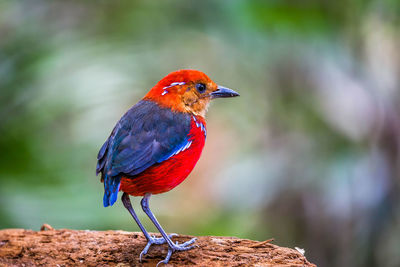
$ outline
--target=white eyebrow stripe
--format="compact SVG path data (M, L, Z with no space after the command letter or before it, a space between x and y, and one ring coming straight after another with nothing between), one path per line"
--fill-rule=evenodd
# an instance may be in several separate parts
M174 82L172 83L168 86L163 87L163 89L165 89L175 86L179 85L183 85L186 83L184 82Z
M161 95L164 95L168 93L167 89L166 91L165 89Z
M184 85L186 83L184 82L174 82L173 84L172 82L170 86L180 85Z

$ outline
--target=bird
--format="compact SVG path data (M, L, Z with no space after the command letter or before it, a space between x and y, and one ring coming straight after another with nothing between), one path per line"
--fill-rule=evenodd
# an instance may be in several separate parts
M151 195L164 193L171 190L185 180L191 172L199 159L205 144L207 133L205 117L211 100L218 98L235 97L239 95L236 91L216 84L207 75L200 71L183 69L171 72L158 82L138 103L133 106L122 116L113 129L110 135L100 149L97 156L96 176L101 172L101 181L104 185L103 207L112 206L117 200L119 191L123 192L121 198L122 203L132 216L147 240L147 244L139 255L139 262L146 255L151 245L168 244L168 251L166 257L156 265L162 263L167 264L174 252L190 250L195 247L196 237L181 244L174 243L171 238L178 235L166 233L150 209L149 202ZM149 234L137 216L131 204L130 197L143 197L141 201L141 207L158 230L162 237L158 238Z

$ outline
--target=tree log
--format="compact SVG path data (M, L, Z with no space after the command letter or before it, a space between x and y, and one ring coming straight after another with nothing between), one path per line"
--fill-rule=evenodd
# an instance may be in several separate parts
M0 266L121 266L154 266L165 257L167 250L167 245L153 245L150 249L148 254L143 258L142 263L139 262L139 254L146 244L146 240L141 232L70 230L66 229L55 230L45 224L41 231L36 231L20 229L10 229L0 230ZM173 266L190 266L194 265L205 266L314 266L297 250L271 244L271 240L260 242L232 237L202 236L196 242L198 247L188 251L174 253L168 265ZM181 235L173 238L174 241L183 242L189 240L193 236Z

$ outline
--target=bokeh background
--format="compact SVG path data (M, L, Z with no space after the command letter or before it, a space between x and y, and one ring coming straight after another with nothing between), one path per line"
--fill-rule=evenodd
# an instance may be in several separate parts
M44 222L58 228L103 230L108 229L139 230L119 201L113 208L102 208L103 186L95 175L96 154L121 115L165 75L176 69L189 68L202 70L218 83L237 90L242 97L215 101L208 112L208 137L202 157L191 176L172 192L152 197L153 210L167 231L195 235L223 235L262 240L275 238L275 243L283 246L304 248L309 260L321 266L400 266L400 153L400 2L396 0L252 1L239 0L211 1L0 1L0 228L28 228L37 230ZM134 204L149 231L156 231L139 208L139 199L134 199Z

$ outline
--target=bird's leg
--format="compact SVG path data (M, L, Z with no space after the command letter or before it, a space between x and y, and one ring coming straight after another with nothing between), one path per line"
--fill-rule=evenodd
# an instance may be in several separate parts
M178 251L184 251L189 250L197 246L193 245L192 244L196 241L196 237L188 241L181 244L177 243L179 242L173 243L173 242L163 229L151 211L149 205L149 200L152 194L148 193L147 192L141 202L142 209L145 212L156 227L164 238L169 246L168 251L166 258L162 261L160 261L157 265L161 263L167 264L170 259L173 252Z
M163 244L167 242L164 238L165 237L157 238L153 236L150 236L140 221L132 207L130 199L128 194L124 193L122 194L121 200L126 209L129 211L133 218L136 222L143 233L148 242L143 250L140 254L140 259L139 257L140 263L142 259L142 255L145 255L148 251L151 245L154 244ZM172 234L168 237L172 237L178 234Z
M129 196L127 193L123 193L121 200L126 209L130 212L131 215L136 222L143 233L146 239L148 240L151 238L150 236L144 227L141 223L134 210L133 209Z

